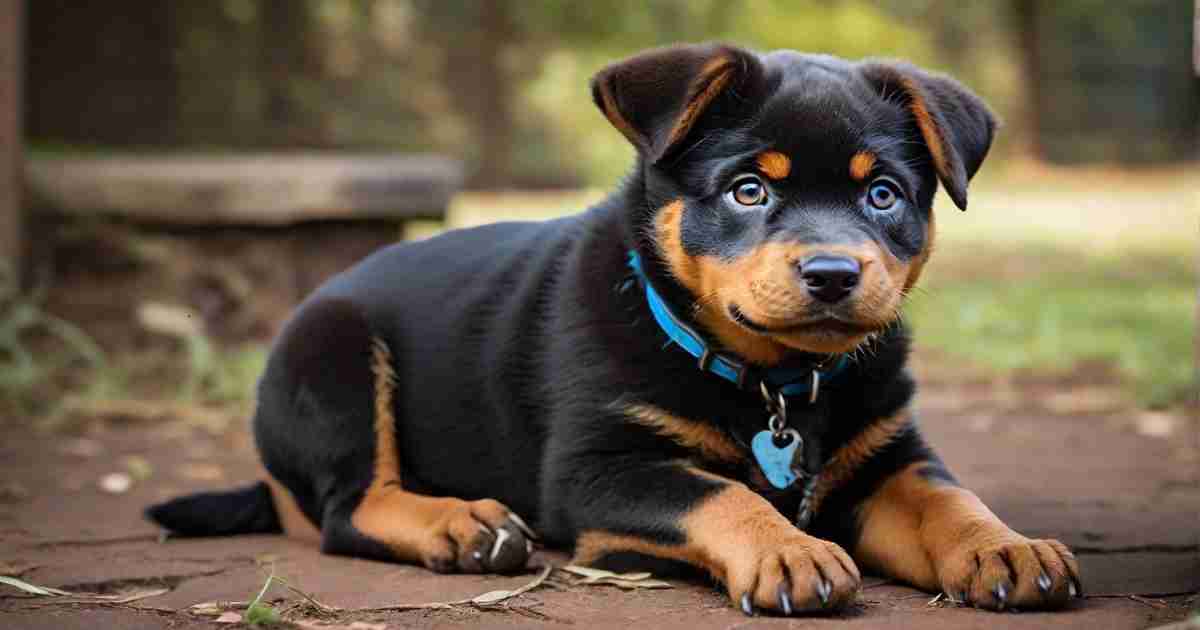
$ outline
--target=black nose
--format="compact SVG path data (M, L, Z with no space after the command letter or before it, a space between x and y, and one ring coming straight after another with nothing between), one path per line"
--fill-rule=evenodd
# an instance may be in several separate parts
M840 256L816 256L804 262L801 268L801 275L810 294L818 300L829 303L838 302L850 294L859 282L861 267L856 259Z

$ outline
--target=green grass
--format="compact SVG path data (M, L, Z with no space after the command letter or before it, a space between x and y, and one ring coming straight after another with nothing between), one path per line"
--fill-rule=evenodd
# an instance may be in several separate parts
M1186 171L1137 174L1102 171L1070 171L1032 179L992 178L973 191L969 211L961 214L943 199L937 207L938 243L920 292L906 310L920 346L967 359L1000 374L1021 370L1039 374L1065 373L1083 364L1100 362L1120 375L1139 404L1152 407L1174 406L1194 399L1196 387L1195 349L1198 235L1200 231L1200 189Z
M1005 249L984 242L966 245L975 261L990 260L1001 270L1007 257L1027 257L1036 263L1021 277L1007 277L1002 273L932 273L925 291L914 296L907 311L920 346L961 357L1001 373L1023 370L1038 373L1064 373L1084 363L1099 362L1112 367L1129 383L1133 395L1142 406L1163 407L1186 401L1194 390L1193 344L1196 283L1188 261L1149 252L1102 253L1093 255L1035 246Z

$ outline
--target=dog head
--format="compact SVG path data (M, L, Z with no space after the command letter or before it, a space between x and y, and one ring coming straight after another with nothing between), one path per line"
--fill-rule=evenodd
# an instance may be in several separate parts
M902 301L919 276L934 241L932 202L939 180L959 208L967 207L967 185L990 148L996 122L984 103L956 82L900 62L872 61L853 63L836 58L785 51L761 55L732 46L705 44L656 49L604 68L592 81L594 101L607 118L639 151L637 202L648 210L633 219L643 247L656 256L654 262L694 302L694 317L728 349L754 363L773 366L793 352L832 353L849 352L899 318Z

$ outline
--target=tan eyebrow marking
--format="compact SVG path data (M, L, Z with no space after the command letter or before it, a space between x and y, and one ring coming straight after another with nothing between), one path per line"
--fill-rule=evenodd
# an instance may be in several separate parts
M851 158L849 166L851 176L856 180L863 181L870 173L876 161L876 155L867 151L862 151L857 153Z
M791 159L786 155L777 151L767 151L758 155L757 160L757 164L760 170L769 178L775 180L779 180L785 178L790 174L791 166Z

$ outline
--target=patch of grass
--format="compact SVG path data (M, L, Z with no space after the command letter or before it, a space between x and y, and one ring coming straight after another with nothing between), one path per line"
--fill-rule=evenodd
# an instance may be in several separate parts
M1131 250L1088 253L1072 248L1026 243L1017 247L967 241L953 246L954 254L936 261L922 291L915 294L907 310L920 345L965 358L998 371L1067 372L1086 361L1112 365L1129 383L1139 404L1162 408L1188 401L1195 388L1193 337L1195 329L1196 281L1191 258L1161 251Z
M112 382L106 378L108 358L101 348L80 328L73 323L49 313L42 307L45 291L42 287L26 294L19 292L10 266L0 260L0 399L7 402L0 405L0 413L8 412L17 417L55 411L52 404L48 410L40 393L67 379L82 380L77 386L84 396L100 395L111 388Z

